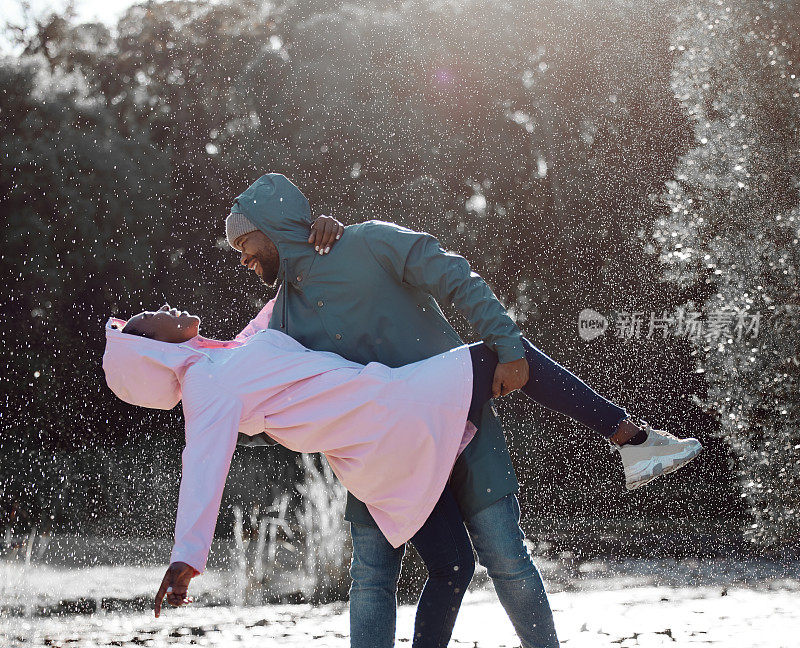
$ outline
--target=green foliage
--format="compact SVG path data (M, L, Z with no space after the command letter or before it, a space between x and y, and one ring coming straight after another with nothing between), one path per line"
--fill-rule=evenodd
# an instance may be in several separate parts
M31 481L22 491L36 484L45 500L52 495L50 485L60 474L56 453L78 447L117 441L128 432L123 425L109 425L109 412L95 406L101 383L100 358L103 346L102 328L106 318L118 311L121 299L129 303L152 291L165 267L153 250L164 239L171 220L164 179L167 167L164 155L151 145L146 133L124 138L114 129L112 117L101 102L86 95L80 75L51 71L39 60L0 67L0 108L5 126L1 133L0 205L3 215L3 252L0 262L5 279L0 358L5 398L1 442L5 459L20 455L16 479L28 474ZM34 467L22 454L51 452L54 461ZM129 423L146 420L150 415L137 413Z
M691 127L670 85L672 5L663 0L651 3L582 1L430 3L217 2L178 0L135 5L121 18L114 33L99 25L79 25L58 17L45 21L25 45L24 61L39 60L37 76L16 64L3 66L2 117L13 126L1 133L3 214L9 214L3 270L17 281L2 339L12 394L2 434L4 449L21 437L32 447L112 443L132 434L149 444L155 429L167 429L180 449L177 414L140 413L114 400L101 380L99 327L107 314L126 314L167 301L194 308L204 316L203 333L220 338L235 334L269 295L243 270L223 240L224 218L234 196L266 170L284 172L301 186L316 213L332 213L348 223L376 217L432 232L449 248L465 254L542 349L637 414L657 413L652 423L694 429L702 417L687 398L699 388L685 349L662 345L576 344L575 317L582 308L655 310L672 305L673 291L658 281L658 262L644 254L641 238L662 211L648 196L659 193L691 141ZM694 516L717 516L731 491L718 465L650 493L619 501L620 473L600 442L560 418L512 401L504 406L520 481L535 485L527 496L532 514L558 517L671 516L689 509ZM266 482L292 483L286 455L236 453L228 489L246 508L262 482L253 477L259 464ZM722 484L713 494L695 488L711 474ZM164 443L160 462L170 467L175 448ZM145 454L140 468L130 470L149 483ZM37 254L31 254L31 232L37 232ZM466 340L474 334L456 317ZM32 467L22 481L39 479ZM231 522L223 510L222 529Z

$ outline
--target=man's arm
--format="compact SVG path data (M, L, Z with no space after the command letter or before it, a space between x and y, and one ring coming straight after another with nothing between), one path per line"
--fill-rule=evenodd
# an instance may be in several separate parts
M373 221L362 225L368 247L380 264L398 280L426 291L442 304L453 304L469 321L483 341L498 354L500 363L495 379L495 395L500 395L519 388L528 381L527 366L521 332L485 281L471 269L466 259L456 253L445 251L435 237L423 232L418 232L392 224Z

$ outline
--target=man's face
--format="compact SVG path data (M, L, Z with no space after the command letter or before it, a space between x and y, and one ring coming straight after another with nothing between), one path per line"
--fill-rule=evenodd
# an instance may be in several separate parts
M267 286L274 287L276 283L279 271L279 255L276 246L260 229L238 237L234 242L234 246L241 252L241 263L256 273Z

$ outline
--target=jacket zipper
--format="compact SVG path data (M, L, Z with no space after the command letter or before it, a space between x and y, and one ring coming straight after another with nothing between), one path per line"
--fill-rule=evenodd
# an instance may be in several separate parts
M287 277L287 262L285 258L283 261L284 278L283 276L283 285L284 289L282 309L282 319L281 328L284 329L284 333L288 334L287 317L287 300L289 287Z

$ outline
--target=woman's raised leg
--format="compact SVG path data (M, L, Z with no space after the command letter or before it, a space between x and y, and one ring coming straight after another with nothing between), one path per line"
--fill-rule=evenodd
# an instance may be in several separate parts
M601 396L574 374L548 356L523 337L526 357L529 367L529 381L521 390L529 397L547 408L564 414L583 424L607 438L615 434L620 422L629 416L627 411ZM492 396L491 390L494 374L498 361L496 353L483 343L469 345L473 366L473 395L469 417L473 423L478 420L482 407Z
M633 422L625 410L600 395L575 375L549 357L523 336L522 340L529 369L529 380L520 390L539 404L573 418L608 439L613 449L619 453L623 466L628 490L639 488L657 477L675 471L688 463L702 451L702 444L693 437L679 438L665 431L653 429L646 421L640 419L638 424ZM494 374L498 361L496 354L482 342L469 347L473 365L473 393L468 418L477 425L483 405L490 399Z

